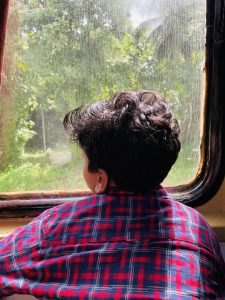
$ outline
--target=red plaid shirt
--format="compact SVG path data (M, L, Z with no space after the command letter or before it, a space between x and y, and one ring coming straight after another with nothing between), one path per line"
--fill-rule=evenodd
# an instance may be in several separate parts
M171 199L162 187L149 193L136 193L121 191L115 188L111 189L105 194L95 195L69 202L46 211L26 226L19 229L8 237L0 241L0 296L15 293L30 294L43 299L175 299L225 299L224 291L225 283L224 277L225 267L215 235L205 220L197 211Z

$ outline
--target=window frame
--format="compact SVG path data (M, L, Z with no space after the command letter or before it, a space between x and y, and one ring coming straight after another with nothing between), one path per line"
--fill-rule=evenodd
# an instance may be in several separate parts
M223 181L225 173L225 140L224 142L225 133L225 60L225 0L206 1L206 50L205 57L204 80L205 86L203 104L203 120L202 129L201 152L201 159L196 177L190 184L176 187L171 189L176 199L192 207L200 206L212 198L217 192Z
M9 6L9 0L2 0L0 3L0 85L1 83L1 73L3 65L4 47L5 43L6 27L8 14Z
M225 135L225 42L225 0L208 0L206 3L206 49L204 75L205 83L204 87L203 112L201 150L201 159L196 177L193 181L188 184L167 188L174 198L174 199L193 207L199 206L205 203L215 195L219 188L224 178L225 172L225 142L223 138ZM76 198L84 197L92 193L84 191L81 192L77 191L72 192L64 191L51 191L49 192L36 192L14 193L0 193L0 212L2 217L13 217L36 216L45 210L59 204L64 203ZM8 6L9 0L2 0L0 6L0 21L0 42L2 47L0 47L0 63L2 62ZM0 64L0 72L1 70L1 63Z

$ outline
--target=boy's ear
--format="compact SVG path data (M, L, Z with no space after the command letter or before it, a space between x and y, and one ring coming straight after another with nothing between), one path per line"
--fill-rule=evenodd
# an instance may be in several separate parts
M98 172L97 177L98 175L96 186L95 184L95 188L94 190L96 194L105 192L106 189L108 185L109 177L105 170L103 169L98 169L97 174Z

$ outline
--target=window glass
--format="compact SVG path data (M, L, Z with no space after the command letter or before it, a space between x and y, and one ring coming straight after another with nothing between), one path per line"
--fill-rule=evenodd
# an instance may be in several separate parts
M165 182L168 186L188 183L197 173L200 157L200 124L203 70L205 54L205 1L201 0L42 0L11 0L3 74L3 80L0 97L0 192L43 190L70 190L86 188L82 175L82 161L80 152L77 146L69 144L63 129L62 122L65 112L79 105L107 98L118 90L134 90L142 88L159 91L170 103L181 125L181 133L182 149L178 160Z

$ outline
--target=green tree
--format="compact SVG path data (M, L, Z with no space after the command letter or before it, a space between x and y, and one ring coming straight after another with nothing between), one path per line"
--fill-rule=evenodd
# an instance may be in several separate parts
M153 4L150 0L149 6L145 7L145 15L150 15L140 23L136 30L136 37L142 36L143 30L145 30L146 42L150 40L155 47L155 56L157 62L152 79L152 84L156 90L161 91L165 97L171 100L177 115L181 121L181 126L183 130L182 140L186 143L191 143L193 148L197 147L199 140L199 136L195 125L197 120L199 120L200 110L201 88L203 73L204 50L205 36L205 29L203 25L205 22L205 13L202 1L198 0L194 1L166 0L159 0L153 10Z
M26 82L25 90L20 85L18 94L23 91L20 97L22 102L18 99L22 111L27 105L27 98L32 104L30 113L35 110L32 114L41 115L42 123L42 128L35 128L39 134L43 136L43 145L46 145L43 127L49 127L48 121L49 111L64 111L73 106L97 100L100 93L99 88L99 83L106 66L106 59L105 50L111 42L112 36L122 36L121 29L125 27L125 11L121 6L122 1L99 1L86 1L82 0L78 1L49 1L32 0L28 1L21 1L18 5L21 17L21 42L24 46L19 56L20 64L25 71L21 70L21 83Z

